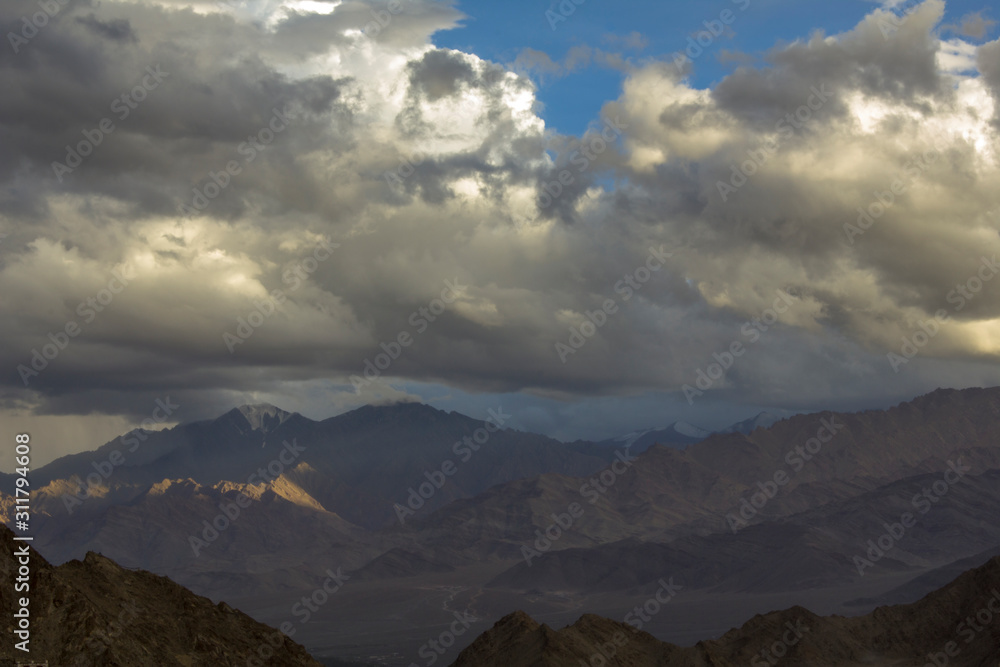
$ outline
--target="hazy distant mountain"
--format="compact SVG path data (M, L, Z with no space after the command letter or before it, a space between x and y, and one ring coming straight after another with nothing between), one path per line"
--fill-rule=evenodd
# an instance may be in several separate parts
M700 441L709 436L711 432L683 421L676 421L665 427L657 427L634 432L598 442L602 446L614 448L628 448L632 454L642 453L655 444L659 444L680 449Z
M910 580L905 584L876 597L859 598L846 603L847 606L869 607L905 603L918 599L943 586L964 572L980 566L987 561L996 557L1000 557L1000 542L997 545L981 553L938 567Z
M661 542L692 534L731 533L728 515L734 515L765 486L775 492L746 524L785 517L861 496L912 476L944 474L949 461L961 456L973 475L1000 468L1000 389L971 389L962 391L940 390L886 411L869 411L853 414L825 413L795 416L749 434L716 434L682 451L656 446L638 456L623 474L607 475L613 483L599 493L600 475L577 479L552 474L503 484L473 498L457 501L424 519L424 542L453 551L471 548L481 555L510 553L519 549L536 530L544 530L553 523L552 512L563 512L572 502L581 504L584 512L552 547L552 551L593 547L631 538ZM949 555L952 560L976 551L968 544L969 552ZM773 480L778 472L784 475L781 488ZM812 446L817 453L797 449ZM830 440L822 444L817 433Z
M862 574L870 581L884 575L945 563L951 564L952 577L969 567L956 569L956 562L972 553L979 554L979 565L985 560L983 551L1000 545L1000 523L992 518L1000 515L1000 470L991 470L959 482L924 515L912 505L913 498L942 478L938 473L903 479L859 496L823 505L801 513L747 527L734 534L730 531L703 535L686 535L665 543L629 539L594 547L553 550L534 559L529 567L523 560L493 580L491 586L521 590L594 592L633 588L655 580L668 570L689 588L745 593L769 593L840 585L861 579L854 557L870 558L868 540L878 541L886 531L884 524L898 524L904 511L914 514L916 524L903 530L884 556L877 556ZM916 584L903 599L913 600L945 582L938 579L933 586Z
M276 630L266 626L223 603L216 604L189 591L168 579L146 572L126 569L98 554L88 553L82 561L72 561L55 568L29 547L32 576L30 594L31 627L30 658L35 661L47 660L52 667L128 667L212 665L222 667L245 667L254 656L269 655L267 664L279 667L322 667L304 648ZM5 526L0 526L0 574L6 583L13 581L19 562L14 553L28 543L13 541L13 533ZM0 608L6 620L14 617L16 595L11 584L0 587ZM0 646L0 658L6 661L23 660L25 655L14 648L11 636Z
M750 664L784 664L817 667L860 667L864 665L915 665L932 664L975 667L997 664L1000 654L995 626L980 620L977 626L976 616L981 613L995 619L996 615L988 609L1000 606L1000 558L994 558L980 568L966 572L943 588L912 604L880 608L870 615L851 618L818 616L800 606L758 616L719 638L702 641L688 649L664 643L633 626L642 624L641 618L633 614L628 624L585 614L572 626L556 631L519 612L504 617L460 654L451 667L573 667L596 664L612 666L639 665L654 667L732 667Z
M667 426L636 431L613 438L600 441L600 445L613 448L628 447L632 453L644 452L655 444L680 449L702 441L714 433L736 433L749 434L758 428L767 428L784 418L769 412L760 412L755 416L739 422L718 431L710 431L684 421L676 421Z
M783 418L767 411L759 413L753 417L733 424L719 432L724 433L735 433L750 434L758 428L768 428Z

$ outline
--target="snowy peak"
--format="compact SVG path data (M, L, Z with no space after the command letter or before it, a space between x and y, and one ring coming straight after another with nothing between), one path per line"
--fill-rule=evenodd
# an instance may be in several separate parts
M227 421L233 424L242 433L253 431L261 431L265 433L272 431L295 414L283 410L275 406L265 403L250 404L237 407L220 417L218 421Z
M763 411L753 417L736 423L727 428L722 431L724 433L740 433L748 435L758 428L768 428L784 418L769 412Z
M659 444L678 449L682 449L708 438L713 432L685 421L676 421L666 426L657 427L636 431L600 443L615 447L629 447L632 453L642 453L655 444ZM785 417L770 412L760 412L755 416L739 422L717 432L720 433L736 433L749 434L758 428L768 428Z
M700 441L708 437L711 433L711 432L684 421L677 421L670 425L670 428L675 432L683 436L694 438Z
M600 444L616 447L629 447L633 454L642 452L655 444L661 444L671 447L680 449L700 441L708 437L711 432L684 421L677 421L663 427L655 427L630 433L604 441Z

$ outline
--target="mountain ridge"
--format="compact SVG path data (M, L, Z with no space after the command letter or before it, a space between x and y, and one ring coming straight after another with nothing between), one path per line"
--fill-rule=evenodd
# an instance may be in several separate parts
M504 617L461 652L450 667L573 667L597 664L610 666L642 665L650 667L730 667L743 664L791 664L815 667L857 667L874 664L903 667L924 664L982 667L1000 658L1000 629L986 624L977 632L973 618L983 611L1000 614L1000 556L964 574L912 604L880 607L869 615L857 617L819 616L800 606L757 615L717 639L702 640L692 647L684 648L660 641L641 630L642 621L637 617L626 623L587 614L558 632L518 611Z
M484 421L422 405L374 406L317 422L292 414L266 432L242 433L230 423L197 422L149 436L147 459L126 453L135 470L118 464L68 516L64 501L76 492L72 480L58 479L42 486L33 477L36 544L53 562L84 557L80 550L101 551L121 563L165 574L214 599L256 598L243 605L266 615L279 592L309 587L313 561L334 564L352 576L353 604L384 604L371 612L376 626L384 615L411 614L418 625L436 611L408 603L405 611L393 608L390 600L436 596L444 609L462 609L461 601L497 610L513 596L532 599L530 610L588 604L646 586L651 576L680 564L693 568L685 585L710 597L739 592L753 602L779 591L835 596L842 577L853 579L851 557L864 551L865 540L879 538L880 521L897 521L921 486L931 486L959 456L976 482L957 487L867 577L895 587L935 567L988 549L994 544L955 538L1000 513L992 487L1000 487L1000 389L936 391L886 410L798 415L748 433L715 434L683 450L657 445L640 454L587 442L565 443L507 428L487 429ZM538 583L502 578L525 561L525 547L539 551L531 576L552 574ZM754 513L734 536L725 517L741 512L754 497ZM348 626L328 626L332 642L347 641ZM556 526L575 504L579 506L570 528ZM285 460L262 479L260 471L284 452ZM946 550L934 547L933 531L949 537ZM0 493L0 507L9 521L12 500ZM234 519L230 514L241 494L250 499ZM548 532L559 536L549 546L535 541ZM463 449L480 428L479 449ZM811 529L809 522L831 528L824 535ZM854 590L836 605L864 594ZM992 540L990 530L969 533ZM211 539L211 523L217 522L219 536ZM397 641L386 625L386 641ZM191 548L191 537L206 543Z
M164 577L141 570L130 570L97 553L89 551L84 558L53 567L30 546L26 546L31 573L29 577L31 620L30 658L34 661L48 660L49 664L67 667L127 667L213 665L221 667L244 667L252 659L270 653L269 664L279 667L322 667L303 647L275 629L266 626L222 602L215 604ZM24 549L24 542L15 543L13 531L0 525L0 572L9 582L24 556L15 556L15 546ZM0 605L6 618L13 618L15 604L12 588L0 587ZM0 646L0 659L11 661L24 658L9 641Z

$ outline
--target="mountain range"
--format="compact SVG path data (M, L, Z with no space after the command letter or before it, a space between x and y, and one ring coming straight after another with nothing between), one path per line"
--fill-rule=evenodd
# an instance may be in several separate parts
M641 665L645 667L728 667L784 664L823 667L950 665L957 667L993 667L1000 658L1000 558L994 558L912 604L883 607L868 615L854 618L821 617L800 606L756 616L718 638L699 642L693 647L680 647L664 642L641 630L639 619L625 623L587 614L558 632L521 612L515 612L501 619L460 654L450 667L577 667L581 665Z
M351 578L341 593L295 639L321 655L407 665L461 613L476 620L451 649L457 654L487 622L520 610L551 623L576 620L583 611L614 617L665 576L685 586L686 608L665 611L645 629L660 639L682 644L719 636L757 613L801 604L821 613L864 614L882 602L911 603L1000 543L1000 389L939 390L886 410L797 415L774 422L768 414L679 448L656 443L640 453L642 435L624 446L579 441L568 443L510 429L500 407L485 421L412 403L365 407L319 422L266 405L242 406L217 418L153 433L131 432L92 452L67 456L32 472L35 547L55 565L99 553L125 566L164 575L200 594L244 610L259 621L280 625L297 599L337 567ZM9 525L13 498L0 493L0 515Z
M666 426L646 429L632 432L612 438L599 441L598 444L613 448L628 447L632 453L640 453L657 444L680 449L702 441L714 433L738 433L749 434L758 428L766 428L783 419L774 413L765 411L715 432L707 430L684 421L675 421Z

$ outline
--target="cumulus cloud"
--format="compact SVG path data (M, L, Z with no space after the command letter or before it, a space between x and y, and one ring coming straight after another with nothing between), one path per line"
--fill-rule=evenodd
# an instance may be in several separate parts
M562 59L557 61L545 52L530 48L522 49L510 66L512 71L545 83L554 79L560 78L594 65L626 73L635 70L635 65L632 59L618 52L611 52L581 44L570 48ZM636 37L631 37L625 40L624 48L637 48L632 41Z
M409 0L398 15L376 2L71 3L17 50L0 49L0 141L7 151L0 163L0 304L5 410L42 414L147 414L152 398L169 392L206 413L242 394L273 395L322 383L339 402L378 354L406 333L411 341L384 370L383 377L453 386L469 392L522 392L561 398L679 390L734 341L749 342L741 327L770 308L780 288L795 303L711 390L728 400L802 408L847 396L899 396L917 385L998 380L1000 280L985 284L957 310L950 292L977 275L983 258L1000 254L996 106L1000 93L1000 46L941 38L942 1L926 0L884 30L889 11L877 8L853 30L776 47L757 65L744 64L709 90L693 88L669 61L619 62L588 46L560 64L541 52L522 53L521 66L556 75L583 59L602 58L628 72L621 94L582 137L561 136L544 127L530 78L474 55L435 47L431 36L463 19L450 4ZM894 373L885 358L941 308L950 316L916 360ZM557 350L611 298L618 308L585 344L561 359ZM71 322L81 329L36 376L20 371ZM68 173L52 167L98 132L105 118L115 127ZM0 32L17 31L36 3L14 0L0 7ZM898 181L904 187L860 235L848 228ZM139 101L135 92L157 66L167 75ZM733 181L755 155L762 159L742 185ZM652 251L671 254L656 271L646 269ZM643 48L642 36L627 36L625 47ZM409 395L389 387L382 399Z
M980 40L986 37L990 30L996 25L996 21L988 18L981 12L974 12L962 17L959 24L946 26L946 27L962 36Z
M607 44L621 47L628 50L641 51L646 49L649 45L649 38L637 31L633 31L624 35L619 35L611 33L606 34L602 37L602 41Z

